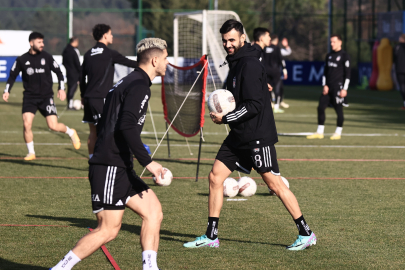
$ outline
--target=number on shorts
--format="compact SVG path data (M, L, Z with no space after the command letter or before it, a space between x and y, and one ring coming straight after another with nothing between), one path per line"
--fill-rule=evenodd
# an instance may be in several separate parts
M259 168L262 166L261 156L259 155L255 155L254 159L256 167Z

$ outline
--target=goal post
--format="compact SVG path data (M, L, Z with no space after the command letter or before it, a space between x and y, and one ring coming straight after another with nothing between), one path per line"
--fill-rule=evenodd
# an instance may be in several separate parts
M221 88L227 77L229 69L227 66L220 67L225 61L227 54L223 48L221 35L218 31L226 20L233 19L241 21L238 15L234 11L214 10L199 10L201 11L174 13L174 29L173 33L174 47L174 65L181 66L188 66L197 63L202 55L207 55L209 64L212 74L208 73L207 84L207 95L211 92L215 90L215 86ZM248 36L245 31L248 43L249 41Z

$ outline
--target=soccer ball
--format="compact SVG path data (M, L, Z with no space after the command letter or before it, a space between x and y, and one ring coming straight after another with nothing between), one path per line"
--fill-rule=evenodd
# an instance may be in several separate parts
M166 170L166 171L163 178L161 176L161 179L159 183L156 182L156 178L154 177L153 176L153 181L154 181L156 185L161 186L169 186L171 183L173 178L173 174L172 173L169 169L165 168L162 169Z
M223 193L225 197L234 197L238 194L239 190L239 185L237 181L235 179L231 178L227 178L223 183L224 189Z
M239 186L239 193L241 196L248 197L253 196L256 192L257 188L257 184L256 183L252 178L248 177L241 177L238 182Z
M73 107L75 110L79 110L83 107L82 106L81 100L77 100L79 99L73 101Z
M210 112L219 113L223 114L224 115L234 110L236 106L235 100L231 92L227 90L222 89L218 89L211 93L208 99L207 105Z
M289 183L287 179L285 177L281 176L281 178L284 183L287 187L288 189L289 187ZM270 195L276 195L276 193L269 188L268 189L270 193Z

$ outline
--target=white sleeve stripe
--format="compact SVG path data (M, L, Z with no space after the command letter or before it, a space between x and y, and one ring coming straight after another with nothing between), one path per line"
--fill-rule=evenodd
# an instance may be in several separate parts
M346 79L344 85L343 89L346 90L348 90L349 85L350 81L350 79Z
M325 86L326 84L326 77L324 76L322 76L322 86Z
M241 113L243 113L247 111L246 109L241 109L241 110L236 112L229 115L228 114L228 118L238 117Z
M6 85L5 92L9 92L9 86L11 85L7 84Z
M246 110L245 112L239 115L238 117L230 119L231 118L227 117L228 122L233 121L239 118L245 114L246 113L248 112Z
M244 111L245 110L247 109L244 107L242 107L239 111L235 111L234 113L228 115L228 117L236 115Z
M65 90L65 88L64 81L60 81L60 89Z

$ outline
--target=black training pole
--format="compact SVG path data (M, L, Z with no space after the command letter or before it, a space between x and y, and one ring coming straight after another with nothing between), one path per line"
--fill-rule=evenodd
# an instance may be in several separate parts
M170 159L170 143L169 136L169 132L167 132L167 138L168 152L168 156ZM168 129L168 125L166 121L166 131Z
M196 179L196 183L198 180L199 169L200 159L201 152L202 142L203 135L202 130L203 130L201 126L200 131L200 141L199 146L198 159L197 166Z

